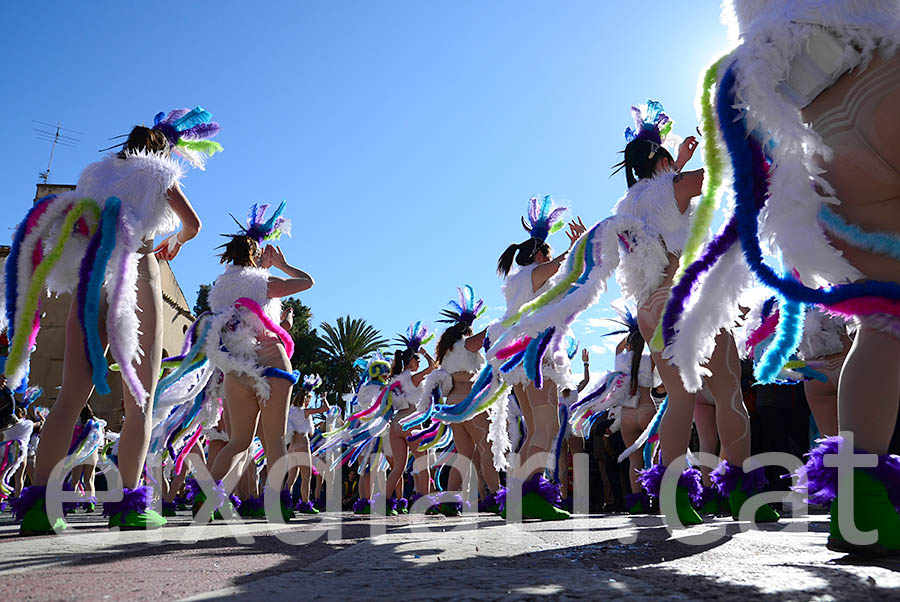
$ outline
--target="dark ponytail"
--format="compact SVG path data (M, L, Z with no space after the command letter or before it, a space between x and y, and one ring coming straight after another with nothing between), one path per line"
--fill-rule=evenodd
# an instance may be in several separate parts
M627 342L630 347L633 354L631 362L630 389L630 395L636 395L637 393L639 382L638 380L641 360L645 342L639 331L633 330L627 338Z
M622 152L624 156L623 161L613 166L614 170L611 176L624 169L628 188L632 187L639 179L651 178L655 175L659 162L664 159L675 162L670 153L663 147L649 140L643 139L635 139L628 143Z
M497 265L497 273L503 277L507 277L512 267L513 259L519 266L527 266L532 264L537 253L541 251L548 255L550 254L550 246L545 242L535 238L531 238L519 244L513 244L508 247L499 258Z
M391 368L391 376L397 376L406 369L416 354L411 349L407 348L407 349L395 351L394 357Z
M440 364L445 355L450 351L455 343L472 334L472 327L464 322L460 322L446 329L438 341L436 352L436 362Z

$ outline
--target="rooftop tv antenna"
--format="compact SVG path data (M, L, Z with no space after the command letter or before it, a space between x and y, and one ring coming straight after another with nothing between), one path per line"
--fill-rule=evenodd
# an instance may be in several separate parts
M85 135L84 133L76 130L61 127L60 121L55 125L35 120L31 121L42 127L34 127L33 129L38 139L51 142L51 146L50 155L46 171L40 172L39 177L44 184L48 183L50 175L53 156L57 145L72 148L76 148L81 140L68 134L74 134Z

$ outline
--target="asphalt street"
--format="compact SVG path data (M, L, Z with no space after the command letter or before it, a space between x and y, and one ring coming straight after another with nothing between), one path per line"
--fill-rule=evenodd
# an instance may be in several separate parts
M579 516L567 521L510 523L487 513L450 518L440 516L360 517L349 514L297 518L287 525L271 525L262 520L244 520L237 523L190 526L190 513L182 512L163 529L153 532L109 532L100 514L76 515L65 535L21 538L7 513L0 520L0 600L157 600L161 599L310 600L376 599L429 600L609 599L646 600L900 600L900 560L857 561L826 550L827 516L817 515L785 520L760 530L745 530L749 525L722 518L671 535L659 516Z

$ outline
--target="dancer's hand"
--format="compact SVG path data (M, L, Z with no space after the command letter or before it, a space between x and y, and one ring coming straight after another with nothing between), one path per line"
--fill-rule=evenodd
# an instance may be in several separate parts
M676 168L679 172L692 157L698 145L698 142L695 136L689 136L679 145L678 156L676 163Z
M280 269L283 269L289 266L283 253L279 246L273 245L268 245L266 250L269 252L270 256L271 265Z
M586 364L589 364L589 352L587 348L583 348L582 350L581 357L582 361Z
M570 249L577 240L587 229L579 216L576 220L572 220L569 224L569 228L566 233L570 241Z
M157 259L170 261L176 257L183 243L181 241L178 237L178 233L174 233L162 241L153 251Z

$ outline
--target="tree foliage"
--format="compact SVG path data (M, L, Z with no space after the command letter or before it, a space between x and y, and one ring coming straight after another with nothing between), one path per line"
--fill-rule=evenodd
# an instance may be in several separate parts
M331 390L339 396L353 391L360 376L360 370L353 365L356 361L384 348L389 343L379 331L362 319L354 319L349 316L338 318L335 325L324 323L320 325L323 334L320 337L320 349L327 359L328 365L326 382Z
M208 296L212 286L208 284L201 284L198 290L196 302L193 308L193 312L195 316L199 316L202 313L209 310Z

